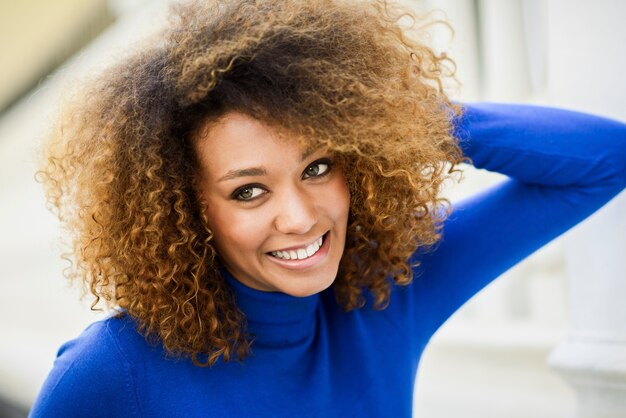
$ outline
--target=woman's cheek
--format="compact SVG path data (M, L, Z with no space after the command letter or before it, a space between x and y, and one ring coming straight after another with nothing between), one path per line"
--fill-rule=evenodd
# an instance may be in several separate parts
M223 243L231 248L234 247L241 249L257 250L267 238L269 228L267 216L263 210L256 210L257 208L229 208L220 217L221 221L218 227L222 232L223 240L228 241Z

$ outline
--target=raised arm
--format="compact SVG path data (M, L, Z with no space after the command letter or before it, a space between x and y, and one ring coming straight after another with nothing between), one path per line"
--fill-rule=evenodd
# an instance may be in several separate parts
M412 291L417 312L421 331L430 335L465 302L495 278L535 251L589 216L626 187L626 125L617 121L575 112L534 106L490 104L472 104L467 106L456 131L465 154L472 159L475 167L505 174L510 178L479 194L454 205L453 213L444 225L442 241L433 253L414 256L423 263L417 268Z

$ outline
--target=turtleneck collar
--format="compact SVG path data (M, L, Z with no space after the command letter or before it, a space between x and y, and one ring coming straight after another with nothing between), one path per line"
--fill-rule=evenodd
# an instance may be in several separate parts
M298 343L312 336L315 331L317 317L316 313L320 302L320 293L305 297L295 297L279 292L266 292L250 288L233 277L226 269L222 268L221 273L233 291L238 308L246 315L249 333L255 336L255 341L253 345L276 346L284 346Z

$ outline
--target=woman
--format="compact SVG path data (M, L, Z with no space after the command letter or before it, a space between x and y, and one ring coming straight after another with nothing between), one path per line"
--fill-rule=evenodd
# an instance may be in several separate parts
M93 325L63 347L33 409L32 416L294 417L364 416L393 417L411 416L413 385L420 356L431 335L462 304L501 273L594 212L626 186L626 126L618 122L567 111L526 106L481 104L460 107L450 102L441 88L447 61L417 40L420 33L399 25L402 9L385 3L358 4L351 1L258 1L186 5L156 44L109 70L86 89L64 119L48 148L49 157L41 175L61 219L74 234L72 275L84 281L98 302L117 309L116 314ZM511 178L451 208L439 191L463 160Z

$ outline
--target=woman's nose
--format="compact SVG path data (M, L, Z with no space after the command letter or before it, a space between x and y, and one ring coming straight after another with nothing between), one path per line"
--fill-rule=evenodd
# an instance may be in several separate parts
M314 202L314 197L302 191L294 191L285 194L282 198L277 201L277 215L275 219L275 226L278 231L285 234L304 234L310 231L313 226L317 223L317 214Z

